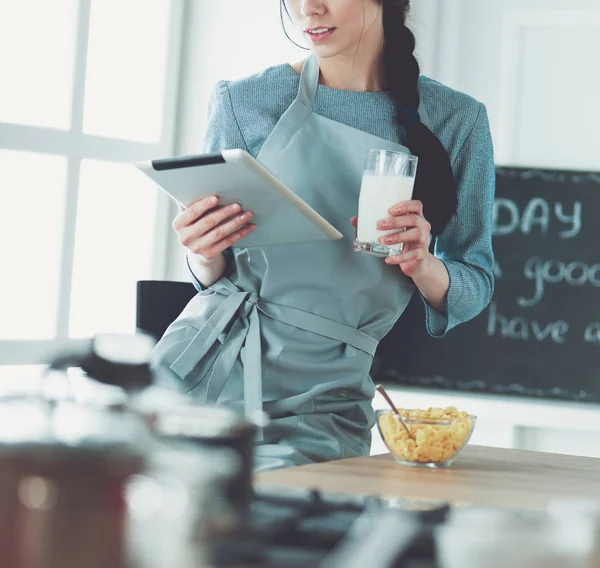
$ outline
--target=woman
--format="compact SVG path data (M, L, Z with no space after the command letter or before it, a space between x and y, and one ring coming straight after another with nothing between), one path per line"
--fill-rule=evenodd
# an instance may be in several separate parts
M178 215L172 225L188 251L188 263L200 290L156 347L156 361L170 366L180 377L191 395L203 401L245 410L247 414L264 409L272 420L261 433L256 450L258 470L368 454L374 415L371 404L375 388L368 374L378 341L390 331L415 292L421 295L426 307L428 332L436 338L482 312L493 293L491 223L494 183L493 153L485 106L420 74L413 35L405 24L410 0L283 0L282 6L311 45L312 55L302 64L277 66L244 80L218 84L211 107L206 152L245 148L344 234L342 241L277 246L254 249L243 249L243 238L253 230L252 213L218 205L218 196L200 201ZM367 151L374 148L411 152L420 158L413 200L396 205L379 225L383 229L399 229L386 243L405 243L403 254L384 259L353 252L352 245L362 170Z

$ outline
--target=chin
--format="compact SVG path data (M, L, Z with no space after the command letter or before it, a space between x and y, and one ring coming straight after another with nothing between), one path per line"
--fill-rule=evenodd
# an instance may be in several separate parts
M340 54L342 50L338 48L331 46L313 46L311 50L313 54L320 58L327 59L335 56Z

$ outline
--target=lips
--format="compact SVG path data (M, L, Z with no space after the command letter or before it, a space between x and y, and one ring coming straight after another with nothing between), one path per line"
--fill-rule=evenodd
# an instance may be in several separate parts
M314 41L321 41L325 39L330 36L334 32L336 28L335 27L317 26L319 27L307 28L304 32Z

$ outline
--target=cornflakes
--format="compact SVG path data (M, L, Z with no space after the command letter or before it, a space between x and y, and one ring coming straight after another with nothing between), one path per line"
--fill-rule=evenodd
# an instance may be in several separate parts
M453 407L443 408L429 408L425 410L415 410L397 409L403 419L416 421L406 423L411 434L410 438L398 417L392 412L382 413L379 417L379 425L382 435L390 449L402 460L421 463L442 463L452 459L468 440L473 427L473 421L468 413L459 411Z

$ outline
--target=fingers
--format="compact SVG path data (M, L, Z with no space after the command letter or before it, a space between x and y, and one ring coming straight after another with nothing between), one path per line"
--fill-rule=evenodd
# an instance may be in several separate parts
M230 218L237 213L241 213L241 207L238 203L218 208L211 212L210 210L201 217L197 219L191 224L177 230L182 244L187 247L195 241L201 238L226 220Z
M239 217L246 215L245 219L248 220L247 216L248 212L242 213L242 208L238 203L218 208L216 211L208 213L197 221L193 226L193 230L195 231L197 236L205 235L220 225L226 220L236 215Z
M256 229L256 225L250 222L254 216L251 212L243 211L239 204L228 205L219 207L220 200L218 196L210 196L196 202L189 207L184 209L180 208L180 212L175 218L172 224L179 237L181 244L194 254L198 254L209 260L214 259L225 250L251 233Z
M423 264L426 260L427 256L427 251L420 249L409 250L401 253L401 254L386 258L385 261L387 265L397 265L405 275L410 277L414 277L418 271L422 270Z
M211 197L204 198L196 202L189 207L181 211L175 218L172 224L173 229L178 231L192 224L200 217L218 205L219 199L217 196L209 196Z
M358 218L359 217L353 216L350 220L351 226L355 228L357 228Z
M251 223L246 225L234 232L229 234L228 236L205 249L204 248L203 256L209 260L214 258L230 247L250 234L256 229L256 225Z
M399 254L385 258L385 263L392 265L396 265L409 266L413 264L417 265L425 259L427 255L427 251L420 249L415 249L411 250L406 250Z
M421 216L423 215L423 203L418 200L411 200L397 204L390 209L390 214L394 216L404 215L409 214L413 214Z
M413 214L404 214L406 215L395 217L390 217L379 221L377 225L377 229L382 230L405 229L416 227L424 233L429 234L431 231L431 225L424 217Z
M418 226L422 223L423 219L415 215L408 214L400 217L389 217L378 221L377 225L377 229L381 230L400 229L405 229L405 228Z
M237 231L252 219L253 215L251 212L244 212L229 220L219 225L205 235L208 241L212 244L218 243L228 238L233 233Z
M411 243L423 246L428 249L430 240L430 234L422 229L417 227L415 227L410 229L400 232L387 235L380 238L380 242L385 245L391 245L401 243Z
M232 207L225 207L204 219L201 219L188 230L190 231L184 231L180 236L181 243L194 253L201 254L207 258L210 258L211 253L206 251L211 251L216 247L218 248L224 242L236 242L243 236L235 235L232 241L233 234L239 230L252 220L253 214L250 212L243 212L231 218ZM225 244L223 249L231 245ZM227 219L225 222L218 223L222 220Z

